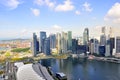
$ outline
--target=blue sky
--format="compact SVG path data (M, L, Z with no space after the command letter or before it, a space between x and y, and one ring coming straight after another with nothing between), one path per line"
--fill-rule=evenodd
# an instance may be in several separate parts
M99 36L95 34L99 34L98 32L100 28L100 27L105 26L119 27L120 23L120 0L28 0L0 0L0 39L15 38L26 38L31 37L33 32L39 33L41 31L47 31L48 34L62 31L66 31L70 30L73 31L73 35L76 36L82 36L83 30L86 26L87 27L90 29L90 32L94 32L93 31L95 32L90 34L93 36Z

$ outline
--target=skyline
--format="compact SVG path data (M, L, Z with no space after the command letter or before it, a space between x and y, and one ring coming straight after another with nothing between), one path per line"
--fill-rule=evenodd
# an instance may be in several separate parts
M1 0L0 3L0 37L1 35L0 39L13 38L31 38L32 33L35 32L38 34L38 32L42 31L46 31L49 35L49 33L54 33L64 31L72 31L74 36L82 36L83 34L84 28L89 28L90 30L90 35L95 36L96 36L100 35L100 31L99 29L104 26L109 27L117 27L119 28L120 22L120 1L118 0L114 0L108 1L110 0L103 1L105 0L100 1L90 0L64 0L59 1L55 0L29 0L29 2L28 2L25 0ZM91 33L94 29L95 33ZM117 30L120 30L120 29L117 29L116 30L118 34L118 32Z

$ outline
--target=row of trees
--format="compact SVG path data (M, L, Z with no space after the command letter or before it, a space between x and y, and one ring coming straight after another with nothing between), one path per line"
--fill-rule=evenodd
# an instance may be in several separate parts
M29 48L17 48L10 51L13 52L19 52L17 53L22 52L27 52L31 49Z

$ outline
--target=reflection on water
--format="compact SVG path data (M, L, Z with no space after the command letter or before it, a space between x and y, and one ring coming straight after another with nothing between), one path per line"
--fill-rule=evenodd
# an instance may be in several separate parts
M73 58L69 58L64 60L62 59L46 59L41 61L42 65L43 65L47 67L51 66L52 70L54 73L57 72L64 72L67 76L68 80L120 80L120 64L112 63L97 61L89 61L85 59L77 59Z

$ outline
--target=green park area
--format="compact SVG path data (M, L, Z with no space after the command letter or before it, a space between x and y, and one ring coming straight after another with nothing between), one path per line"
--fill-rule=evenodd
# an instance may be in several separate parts
M10 51L12 52L29 52L30 48L16 48L12 50Z
M11 49L4 51L0 51L0 62L3 62L7 59L12 61L16 61L19 60L17 61L21 60L23 60L21 59L27 55L31 54L31 52L30 48L14 48L16 49Z
M52 55L48 55L42 54L44 55L40 54L35 57L32 57L32 54L30 48L16 48L14 49L10 50L12 49L5 51L1 51L0 56L1 54L0 58L0 62L5 62L6 60L10 60L11 62L22 61L29 59L32 59L36 61L36 60L45 59L51 58L58 59L66 59L68 56L68 54L64 54Z

